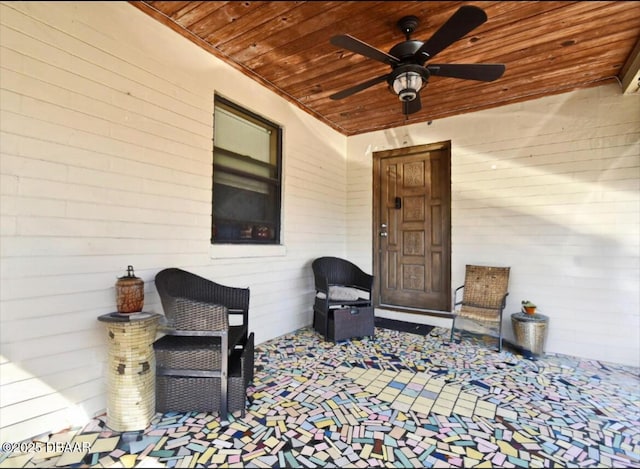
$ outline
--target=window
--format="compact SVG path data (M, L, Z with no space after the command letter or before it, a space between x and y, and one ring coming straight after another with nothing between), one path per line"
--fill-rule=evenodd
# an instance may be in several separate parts
M213 184L212 205L212 243L257 244L280 244L282 130L279 126L223 98L216 95L214 113Z

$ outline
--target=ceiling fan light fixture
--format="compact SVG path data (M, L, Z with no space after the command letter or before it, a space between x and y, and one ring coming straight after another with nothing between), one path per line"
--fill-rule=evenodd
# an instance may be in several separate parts
M420 90L427 84L429 76L428 70L424 67L417 64L408 63L400 65L395 68L389 76L387 81L389 86L390 91L397 95L400 101L405 102L410 102L416 99Z
M407 71L400 74L394 78L392 87L394 91L398 96L400 100L405 102L414 100L417 94L423 85L423 81L422 77L419 73L412 71Z

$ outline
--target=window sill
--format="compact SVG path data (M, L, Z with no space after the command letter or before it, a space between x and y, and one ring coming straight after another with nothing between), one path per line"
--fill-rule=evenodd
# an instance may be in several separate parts
M243 258L266 257L271 257L286 256L286 246L282 245L262 245L240 244L216 244L210 246L210 257L215 259L230 258Z

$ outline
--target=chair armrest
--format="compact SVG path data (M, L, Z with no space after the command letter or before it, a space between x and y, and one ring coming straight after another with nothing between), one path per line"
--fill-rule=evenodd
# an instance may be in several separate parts
M504 296L502 300L501 307L501 309L504 309L506 306L506 300L509 293L507 292Z
M329 282L327 277L322 275L317 275L314 277L315 287L317 292L321 292L326 294L328 297L329 289Z
M453 297L453 305L455 310L455 306L458 305L462 304L462 299L458 300L458 295L463 291L464 287L464 285L461 285L455 289Z
M355 276L353 284L349 286L364 290L364 291L371 292L374 278L373 275L368 274L364 272L360 271Z

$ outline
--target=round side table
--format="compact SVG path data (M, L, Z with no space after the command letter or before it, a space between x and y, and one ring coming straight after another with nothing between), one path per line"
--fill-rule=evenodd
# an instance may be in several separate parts
M107 385L108 389L106 426L116 431L133 431L146 429L155 413L155 358L153 346L160 314L143 312L129 314L111 313L99 316L98 320L105 323L109 340Z
M516 341L516 345L525 351L530 353L536 356L540 356L544 354L544 349L548 331L549 317L538 313L530 314L519 312L511 315L511 319Z

